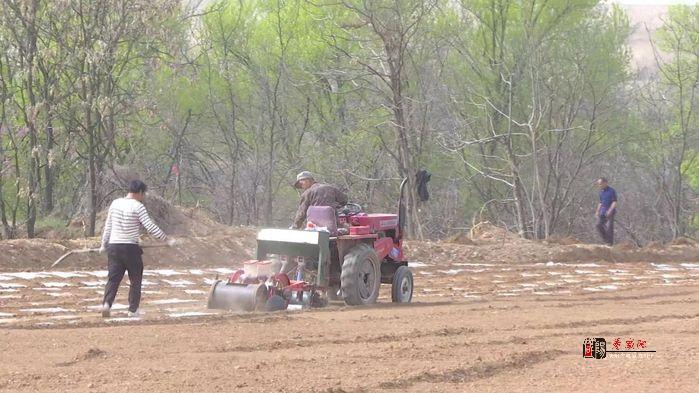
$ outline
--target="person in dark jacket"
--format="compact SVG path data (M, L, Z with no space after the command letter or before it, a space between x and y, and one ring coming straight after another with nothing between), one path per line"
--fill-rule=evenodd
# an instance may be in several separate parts
M312 172L304 171L297 175L294 187L303 190L296 215L292 227L296 229L302 229L306 218L307 211L310 206L329 206L337 209L347 204L348 199L346 194L336 187L328 184L315 182Z
M596 227L604 242L608 245L613 245L614 241L614 217L616 213L617 203L617 196L615 190L608 185L608 180L603 177L597 180L597 185L599 189L599 203L597 207L595 215L597 220Z

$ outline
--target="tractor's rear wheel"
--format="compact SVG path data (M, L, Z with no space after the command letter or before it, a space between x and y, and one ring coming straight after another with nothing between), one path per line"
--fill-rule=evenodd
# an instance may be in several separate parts
M381 280L380 263L374 249L365 244L361 244L352 248L345 256L343 262L341 276L341 288L342 296L346 304L351 305L363 305L375 303L378 297Z
M392 301L398 303L408 303L411 301L413 292L413 278L411 270L406 266L400 266L395 272L392 283Z

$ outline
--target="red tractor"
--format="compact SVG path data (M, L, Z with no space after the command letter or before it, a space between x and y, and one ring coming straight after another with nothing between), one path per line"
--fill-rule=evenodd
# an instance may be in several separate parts
M208 308L245 311L260 310L271 311L285 309L291 304L309 307L320 307L326 305L328 300L342 300L349 305L362 305L375 303L379 295L380 283L392 284L391 295L392 301L402 303L411 302L413 291L413 278L403 251L402 237L404 217L402 199L405 179L401 185L401 201L399 205L399 214L367 214L356 204L349 204L337 211L329 207L312 207L308 209L306 230L278 229L261 229L257 236L256 259L245 263L244 268L233 273L228 279L215 281L211 287L208 299Z

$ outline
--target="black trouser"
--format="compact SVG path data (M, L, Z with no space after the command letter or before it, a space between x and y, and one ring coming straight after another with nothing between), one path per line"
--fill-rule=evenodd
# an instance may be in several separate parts
M108 303L111 308L117 294L118 288L127 270L130 282L129 301L129 311L133 312L137 311L140 303L143 271L142 250L138 245L132 244L111 244L107 247L108 261L108 281L106 285L103 303Z
M602 238L605 243L609 245L613 245L614 239L614 213L607 215L600 215L597 219L596 227Z

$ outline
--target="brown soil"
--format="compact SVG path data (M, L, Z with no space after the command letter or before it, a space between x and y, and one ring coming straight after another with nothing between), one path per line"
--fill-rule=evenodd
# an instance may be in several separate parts
M561 237L554 237L550 239L549 240L550 243L553 243L561 245L570 245L581 244L582 242L578 239L571 235L567 235L569 236Z
M689 246L679 246L661 249L639 248L631 242L623 241L613 247L591 244L585 244L569 239L572 244L559 244L569 242L559 241L541 242L523 239L501 228L495 227L488 223L481 223L472 232L473 244L459 244L459 242L420 242L406 241L407 254L414 260L430 263L437 261L447 262L457 260L485 261L496 263L557 262L587 262L604 261L608 262L667 261L694 261L699 259L699 249Z
M0 366L0 392L129 392L219 392L223 389L241 392L396 392L537 391L576 392L593 381L615 391L654 391L695 392L699 334L696 328L699 317L699 285L671 288L643 288L619 294L559 296L543 300L534 297L469 302L424 300L402 308L388 304L363 308L336 307L310 312L201 318L172 324L158 321L118 326L73 327L64 329L0 329L0 345L3 361ZM608 351L605 359L583 359L581 349L586 337L605 337ZM613 354L614 339L646 340L646 349L658 351L650 354Z
M458 233L450 236L446 238L443 242L446 243L456 244L469 245L474 245L475 243L469 236L468 234L464 233Z
M253 253L255 228L229 228L209 236L187 238L181 247L148 249L141 319L125 320L128 284L123 282L111 320L98 315L104 276L104 255L67 260L58 270L46 271L46 266L67 248L82 247L81 241L54 243L44 240L0 242L0 368L0 392L191 392L218 392L223 389L244 392L351 392L578 391L592 382L611 390L692 392L696 389L699 343L699 249L684 244L663 249L623 249L585 244L561 245L524 240L482 224L472 245L406 241L415 280L413 304L399 305L390 303L390 285L383 285L379 304L369 307L349 307L338 301L323 309L298 312L233 314L206 309L206 293L210 280L238 266ZM605 337L608 353L606 359L583 359L581 351L585 337ZM644 341L651 353L614 354L614 339Z
M148 195L145 204L151 217L163 231L174 236L209 236L225 229L227 227L212 219L208 214L200 209L194 208L185 208L178 206L172 204L166 200L156 195ZM84 236L85 230L85 218L75 218L69 225L71 235L75 238ZM107 215L107 210L104 210L97 214L96 228L102 229Z
M223 266L248 259L254 253L256 228L247 227L223 227L210 236L174 236L182 242L174 247L145 248L144 259L145 266L176 267L202 267ZM48 269L53 262L69 250L78 250L86 248L99 248L100 238L91 238L75 240L19 239L0 242L0 271L32 271ZM105 256L94 253L88 254L76 254L64 260L56 269L101 269L105 267ZM144 236L142 244L146 247L153 245L163 246L162 242Z
M691 239L689 239L684 237L680 237L675 239L669 244L673 245L688 246L693 246L697 243Z
M634 250L638 248L636 244L629 240L623 240L614 244L614 249L625 250Z
M662 242L658 241L649 241L645 246L645 248L657 250L664 248L664 246Z

